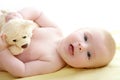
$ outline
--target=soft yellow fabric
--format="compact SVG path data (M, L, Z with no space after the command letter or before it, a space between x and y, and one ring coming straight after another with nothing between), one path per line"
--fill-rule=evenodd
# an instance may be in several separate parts
M112 31L113 36L115 39L117 46L117 50L114 58L111 63L107 66L105 67L94 69L75 69L68 66L67 66L59 71L52 73L43 75L39 75L30 77L22 78L16 78L12 77L9 73L5 72L0 72L0 80L120 80L120 32L118 31L114 31L114 32Z

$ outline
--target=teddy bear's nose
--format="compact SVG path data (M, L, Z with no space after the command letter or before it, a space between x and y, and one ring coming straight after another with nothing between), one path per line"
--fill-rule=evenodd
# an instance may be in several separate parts
M27 48L28 44L25 44L20 47L24 48Z

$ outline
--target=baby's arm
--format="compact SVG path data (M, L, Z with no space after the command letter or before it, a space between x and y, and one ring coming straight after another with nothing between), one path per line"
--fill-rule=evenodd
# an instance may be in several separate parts
M9 47L8 46L5 40L5 38L4 34L1 33L0 36L0 52L5 49Z
M19 14L12 13L12 15L17 16L20 18L22 16L24 19L32 20L38 24L40 27L53 27L53 28L56 28L58 26L49 20L44 14L43 12L34 8L24 8L18 11ZM11 17L11 16L8 16L8 17ZM19 15L19 14L21 14ZM22 15L20 16L20 15ZM13 16L12 17L13 17Z
M0 64L2 64L3 69L7 71L13 75L13 76L20 77L31 76L40 74L49 73L54 71L58 69L54 64L55 63L51 63L53 62L48 60L49 61L44 60L46 61L42 60L43 61L39 60L32 61L25 63L24 63L15 57L16 56L11 55L11 54L7 48L6 50L2 51L0 55Z

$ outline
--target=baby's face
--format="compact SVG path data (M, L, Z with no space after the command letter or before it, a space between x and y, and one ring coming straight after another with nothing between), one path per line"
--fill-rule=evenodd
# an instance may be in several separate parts
M104 35L101 31L95 29L89 28L82 28L84 29L80 29L74 32L67 37L62 40L59 46L59 50L57 51L59 51L61 56L65 61L65 62L73 67L82 68L89 68L96 67L102 65L102 63L104 63L106 55L107 57L108 52L105 45L104 46L105 42L103 34Z

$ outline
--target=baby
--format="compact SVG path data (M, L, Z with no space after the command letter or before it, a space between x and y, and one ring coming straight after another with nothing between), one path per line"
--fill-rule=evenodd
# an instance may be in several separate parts
M22 54L15 56L12 55L8 49L9 46L7 45L6 44L4 35L1 35L0 41L0 45L4 46L5 47L1 50L0 51L0 69L3 70L7 71L11 74L16 77L23 77L36 75L49 73L57 71L64 67L66 65L70 65L71 67L78 68L95 68L104 66L108 64L112 59L114 55L115 51L115 43L111 35L106 31L102 29L92 28L82 28L78 30L75 31L66 37L63 36L61 30L54 24L48 19L45 16L42 12L32 8L25 8L17 12L10 12L6 18L7 21L13 18L22 18L32 20L37 23L40 27L33 30L33 35L32 37L30 46L25 49Z

